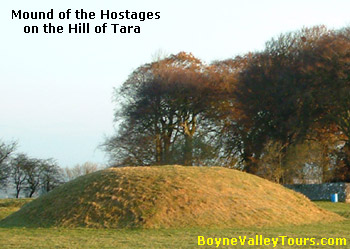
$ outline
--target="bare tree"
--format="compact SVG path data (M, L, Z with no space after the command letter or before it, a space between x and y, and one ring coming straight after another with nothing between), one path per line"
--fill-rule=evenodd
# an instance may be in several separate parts
M33 195L38 189L40 185L41 171L41 160L37 159L30 159L25 163L24 168L24 172L26 176L26 189L28 192L28 196L30 199Z
M24 154L18 154L11 162L10 178L15 186L16 196L16 198L20 198L19 197L21 190L25 189L27 177L25 171L25 167L26 167L31 163L29 158Z
M44 192L48 192L60 185L64 182L64 173L63 171L57 164L53 159L49 159L45 160L42 160L40 165L41 169L40 180L40 184Z
M64 170L64 174L67 181L69 181L81 176L92 173L99 170L103 168L103 167L98 164L90 162L84 162L86 163L76 165L72 168L65 168Z
M3 143L5 142L0 142L0 188L6 186L7 180L9 176L10 167L9 163L12 155L16 148L17 144L16 142L10 142L9 144Z
M48 192L63 183L63 175L62 170L53 159L42 159L30 158L24 154L18 154L11 162L11 178L12 182L15 186L16 194L16 198L19 198L20 193L22 190L26 191L27 196L30 198L42 188L43 192Z

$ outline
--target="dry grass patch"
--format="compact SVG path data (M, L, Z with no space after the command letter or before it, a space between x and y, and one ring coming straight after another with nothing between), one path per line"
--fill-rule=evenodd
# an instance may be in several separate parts
M76 179L35 200L0 222L1 226L21 226L44 227L53 226L105 228L126 228L139 227L148 228L211 227L227 227L272 226L290 224L306 224L316 222L326 222L339 221L344 218L319 208L302 195L281 186L255 176L235 170L213 167L153 166L155 167L130 167L109 169L93 173Z

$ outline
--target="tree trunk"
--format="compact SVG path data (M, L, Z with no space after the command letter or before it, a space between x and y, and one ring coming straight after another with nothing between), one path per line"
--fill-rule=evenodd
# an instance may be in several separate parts
M243 156L243 161L245 162L244 169L245 172L253 174L256 174L258 168L257 161L251 154L247 154Z
M196 117L193 113L192 116L191 114L192 118L188 117L187 120L184 121L182 125L183 127L185 140L184 153L184 165L187 166L192 166L193 164L193 137L196 130Z
M327 144L322 144L322 151L321 160L322 176L321 176L322 178L320 183L322 183L329 182L330 178L329 171L329 166L328 153L329 153Z
M192 136L186 135L185 133L185 140L184 157L184 165L187 166L192 166L193 164L193 140Z
M17 187L16 188L16 197L18 200L20 192L21 189Z
M344 146L345 162L343 176L343 181L349 182L350 180L350 145L349 141L347 141Z
M162 145L161 141L160 136L158 133L156 136L156 164L159 165L162 163Z
M166 136L164 138L164 145L163 149L164 147L163 158L163 164L169 164L171 160L170 151L170 146L171 144L170 137Z

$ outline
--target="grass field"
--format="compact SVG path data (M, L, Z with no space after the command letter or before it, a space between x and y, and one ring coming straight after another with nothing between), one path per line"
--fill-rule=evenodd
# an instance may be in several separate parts
M40 228L12 228L0 227L0 248L216 248L216 245L208 246L198 246L198 236L203 236L206 238L232 238L241 236L245 236L253 238L257 235L261 235L266 238L272 238L280 236L288 236L288 238L315 238L315 243L320 243L322 238L346 238L347 246L323 246L319 245L311 246L309 244L305 246L283 246L279 243L275 248L350 248L350 205L344 203L316 202L317 205L321 207L337 213L347 218L345 221L328 224L319 224L296 226L290 226L263 228L213 229L135 229L73 229L51 228L44 229ZM10 208L14 211L20 206L29 200L24 200L19 202L11 200L0 201L0 217L10 214ZM219 248L273 248L272 244L269 246L227 246L219 245Z

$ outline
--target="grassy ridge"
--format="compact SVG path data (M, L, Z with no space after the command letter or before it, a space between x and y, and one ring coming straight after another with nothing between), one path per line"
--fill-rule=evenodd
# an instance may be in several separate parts
M33 200L31 199L0 199L0 220L4 219L4 218L13 213L19 210L24 204L28 203Z
M305 197L281 186L255 176L238 171L219 167L199 167L161 166L159 167L129 167L104 170L78 178L29 203L20 210L0 222L0 226L52 227L50 226L67 227L114 228L170 228L193 227L218 227L279 226L289 224L306 224L316 222L332 222L342 220L340 216L318 208Z

